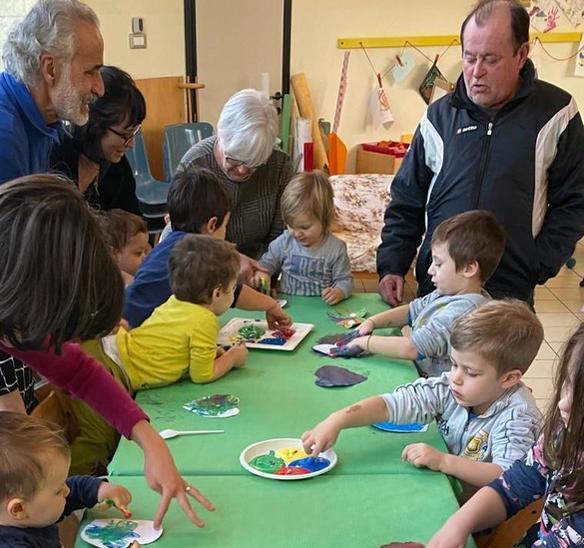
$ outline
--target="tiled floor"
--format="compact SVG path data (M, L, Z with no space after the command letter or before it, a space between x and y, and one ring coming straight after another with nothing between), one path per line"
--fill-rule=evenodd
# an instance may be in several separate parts
M574 255L576 264L573 270L563 267L556 277L548 281L545 285L536 287L535 308L538 316L544 328L544 342L535 360L524 377L525 382L532 388L540 409L544 411L553 391L553 378L554 368L561 348L579 321L584 320L584 314L581 309L584 304L584 288L579 287L579 283L584 275L584 240L577 245ZM364 274L358 273L355 277L354 292L370 292L377 291L377 276L372 274ZM410 274L406 279L405 301L409 301L415 295L416 287L414 279Z

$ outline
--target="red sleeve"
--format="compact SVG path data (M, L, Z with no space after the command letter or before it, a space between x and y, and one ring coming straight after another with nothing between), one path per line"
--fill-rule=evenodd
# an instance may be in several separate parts
M61 355L55 354L54 349L39 351L24 351L0 345L4 351L23 361L54 385L78 397L99 413L117 430L130 440L132 429L137 422L149 419L127 392L122 388L100 363L83 352L78 344L72 343L64 343Z

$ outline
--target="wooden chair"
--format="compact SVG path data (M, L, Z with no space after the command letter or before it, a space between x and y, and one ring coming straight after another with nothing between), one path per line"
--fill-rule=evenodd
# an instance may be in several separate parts
M40 402L34 409L30 415L41 418L57 425L63 429L66 439L70 443L76 438L79 432L76 420L71 408L68 397L60 390L50 385L46 385L35 392Z
M544 504L544 498L532 503L528 506L509 519L500 524L492 533L486 536L475 536L475 542L478 548L511 548L515 543L519 542L528 529L538 521Z

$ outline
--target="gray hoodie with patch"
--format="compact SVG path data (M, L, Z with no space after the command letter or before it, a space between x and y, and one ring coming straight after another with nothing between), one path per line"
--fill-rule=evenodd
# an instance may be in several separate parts
M529 388L521 382L507 391L481 415L474 415L466 408L457 403L449 387L449 373L444 373L439 377L418 379L412 383L400 386L394 392L382 395L389 412L389 420L398 424L420 423L427 424L437 419L440 431L450 453L481 462L492 462L507 470L515 460L524 456L536 440L540 427L541 414Z

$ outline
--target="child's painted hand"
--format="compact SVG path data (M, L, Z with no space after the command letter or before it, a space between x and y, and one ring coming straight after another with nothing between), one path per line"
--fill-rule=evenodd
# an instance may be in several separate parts
M229 355L233 361L235 367L243 367L246 363L248 356L248 351L245 345L237 345L232 347L227 351L227 355Z
M131 511L128 511L126 507L132 502L132 494L123 486L107 482L102 482L98 489L97 497L99 502L107 502L111 501L110 504L120 510L126 519L132 516Z
M371 318L367 318L358 328L358 331L361 336L369 335L370 334L374 331L376 327L374 322Z
M416 443L406 446L404 449L401 456L402 460L409 462L416 467L425 467L435 471L440 471L441 469L445 454L424 443Z
M284 328L288 328L292 326L292 320L288 314L275 302L266 312L266 320L268 324L269 329L274 330Z
M329 287L324 289L321 294L321 297L324 302L330 305L336 304L345 299L345 294L341 289L333 287Z
M318 456L320 453L329 449L334 445L340 432L341 428L332 416L330 416L311 430L304 432L301 437L303 445L304 451L311 456Z

